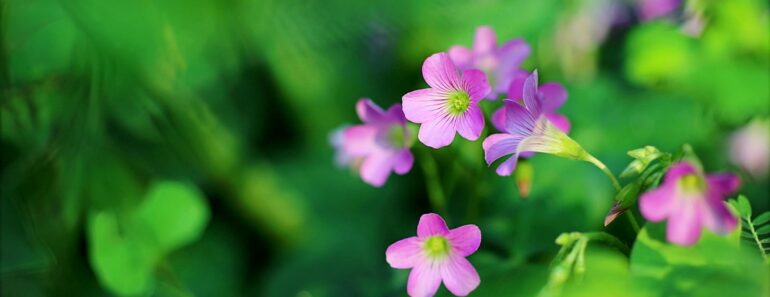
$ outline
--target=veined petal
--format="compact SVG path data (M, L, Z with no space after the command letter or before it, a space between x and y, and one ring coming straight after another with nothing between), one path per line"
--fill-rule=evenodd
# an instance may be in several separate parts
M532 134L535 127L535 119L530 112L526 108L512 100L506 98L505 103L505 112L506 110L504 129L505 127L505 132L515 135L527 136Z
M418 134L418 139L424 144L430 147L437 149L451 144L455 136L456 130L454 118L447 115L443 117L435 119L435 120L423 123L420 128Z
M454 64L449 57L448 54L442 52L434 54L426 59L423 65L422 72L423 70L423 76L427 84L433 88L443 91L459 90L460 80L459 74Z
M420 89L406 94L402 97L403 109L406 119L412 122L419 123L427 122L447 115L446 104L447 97L433 89Z
M483 114L476 104L472 104L464 114L455 119L457 122L457 132L464 138L469 140L474 141L478 139L483 129L484 125L484 118Z
M645 192L639 199L639 206L641 214L648 220L655 222L659 222L668 217L671 212L674 211L677 204L676 187L674 184L663 184L663 185L655 189Z
M678 206L675 210L675 213L670 213L667 225L667 240L678 245L689 246L695 244L700 237L702 225L702 207L698 203L704 202L693 199L694 200L680 201Z
M466 257L474 253L479 248L481 241L481 230L475 225L469 224L450 230L447 239L454 249L459 255Z
M535 118L539 117L542 111L542 104L540 96L538 94L538 73L536 69L526 80L523 87L523 98L525 106L532 116Z
M473 60L473 54L471 50L465 47L461 46L453 46L449 48L448 53L451 59L457 67L463 70L472 68Z
M385 112L369 98L361 98L356 104L356 111L358 115L362 122L367 123L377 123L383 120Z
M722 197L731 193L737 191L740 186L740 180L738 176L734 174L728 173L719 173L715 174L711 174L706 177L706 180L708 184L708 191L717 194L717 196Z
M409 149L403 149L394 156L393 163L394 169L396 173L401 175L405 174L410 171L414 163L414 159L413 155Z
M556 113L545 113L546 118L557 128L566 134L571 130L571 125L568 119L563 115Z
M421 254L422 252L422 241L415 237L411 237L397 241L389 246L386 251L386 260L391 267L400 269L413 268L422 258Z
M475 55L482 55L494 52L497 46L496 35L494 31L491 27L487 26L481 26L477 28L475 35L473 47L473 51Z
M553 82L549 82L542 85L538 88L538 92L542 98L542 108L544 113L552 113L564 104L567 98L567 92L561 84Z
M429 297L435 295L441 283L441 273L439 265L436 263L428 261L418 262L410 272L407 284L407 293L412 297Z
M726 234L736 229L737 223L737 219L729 210L723 201L721 196L715 196L713 197L707 197L706 201L702 204L704 208L703 211L703 222L706 227L712 231L719 234Z
M357 125L345 129L342 135L343 139L342 143L344 151L351 156L365 156L374 151L377 150L376 137L378 130L375 126L365 125Z
M363 180L373 186L378 187L382 186L386 181L391 171L393 166L391 163L392 159L390 155L380 152L372 154L370 154L363 162L360 169L360 174Z
M433 213L429 213L421 216L418 225L417 230L417 234L420 239L423 239L431 236L438 235L444 236L448 234L449 230L445 222L442 217L437 214Z
M505 128L506 116L505 106L498 108L493 114L492 113L491 120L492 124L498 131L505 132Z
M485 152L485 160L489 166L496 160L506 155L518 153L518 146L522 139L521 137L508 134L504 134L492 134L485 139L482 145Z
M469 97L471 102L477 102L482 99L490 93L491 89L486 75L482 71L475 69L463 70L461 79L462 83L462 89L468 92Z
M475 269L467 259L458 255L454 255L441 264L441 276L447 289L453 294L459 296L465 296L478 287L480 280L479 276Z
M562 143L558 140L548 136L544 135L533 135L523 139L520 143L518 148L519 152L537 152L551 154L557 154L563 151Z

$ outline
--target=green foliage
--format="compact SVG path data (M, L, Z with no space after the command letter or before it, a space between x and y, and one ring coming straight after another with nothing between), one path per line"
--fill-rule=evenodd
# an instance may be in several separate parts
M735 199L730 200L729 202L732 207L737 210L741 221L741 236L745 242L752 246L756 246L759 250L760 253L766 261L770 255L770 211L767 211L758 215L752 219L752 208L750 203L744 195L740 195Z

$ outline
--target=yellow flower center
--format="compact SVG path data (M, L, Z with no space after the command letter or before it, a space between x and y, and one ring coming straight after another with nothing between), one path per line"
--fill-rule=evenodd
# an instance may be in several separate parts
M702 178L696 174L689 174L680 178L679 183L680 188L686 192L702 192L705 185Z
M447 100L447 107L451 115L459 115L464 113L469 107L470 102L470 98L467 92L463 91L456 91L449 94Z
M442 257L448 254L450 250L450 245L446 238L442 236L433 236L425 240L423 244L423 248L427 255L431 257Z

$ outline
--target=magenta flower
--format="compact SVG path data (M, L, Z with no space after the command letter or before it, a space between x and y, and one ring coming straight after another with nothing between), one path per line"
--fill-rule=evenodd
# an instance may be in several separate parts
M342 142L345 157L349 159L362 159L360 167L360 175L364 181L374 186L378 187L383 185L392 171L402 175L409 172L412 167L414 159L409 147L411 146L411 137L406 125L406 121L400 105L396 103L385 112L368 98L363 98L356 103L356 110L360 118L365 124L348 127L344 132Z
M745 170L755 178L760 179L767 176L770 165L770 121L764 120L754 120L751 123L737 131L730 137L729 144L729 156L731 161Z
M570 133L571 125L568 119L563 115L556 112L566 101L567 97L567 93L565 89L561 84L554 82L551 82L540 85L536 94L542 102L542 110L545 116L552 124L565 133ZM508 90L508 99L513 99L521 103L523 96L523 87L525 82L529 75L528 73L524 72L516 75L512 81ZM494 127L500 131L505 131L505 105L493 113L491 120Z
M484 117L477 104L485 96L489 93L490 88L484 73L478 70L464 70L461 77L446 53L438 53L426 58L422 69L424 79L431 88L413 91L403 95L403 110L406 117L409 121L422 124L418 134L419 141L432 148L438 148L446 146L452 143L456 132L468 140L477 140L484 126Z
M408 294L413 297L433 296L437 291L442 281L448 290L453 294L459 296L466 296L479 285L480 279L477 272L466 258L479 248L481 241L481 231L476 225L466 225L450 230L443 219L437 214L429 213L421 216L417 229L417 236L404 239L390 245L386 251L386 261L395 269L412 269L408 278L407 289Z
M681 0L639 0L638 7L640 15L643 20L649 20L667 15L677 9L681 5Z
M495 100L497 95L505 92L514 76L523 71L519 69L520 64L527 58L530 52L530 47L523 39L516 39L509 41L502 46L498 48L495 32L491 27L485 26L477 27L472 50L462 46L452 46L449 50L449 55L452 60L461 70L474 69L479 69L485 72L492 83L493 88L491 93L486 98Z
M483 145L487 165L504 156L511 155L509 159L500 164L496 170L497 174L504 176L510 175L515 169L519 155L525 152L539 152L551 154L567 158L592 162L597 162L582 147L553 125L548 118L545 111L551 103L544 102L546 96L542 96L537 86L537 70L525 80L522 88L523 106L518 102L510 99L505 100L504 122L500 123L501 129L504 133L490 135L484 140ZM566 92L564 96L554 95L557 99L566 98Z
M724 234L728 233L736 228L737 220L728 209L723 201L726 196L737 190L740 184L739 178L732 174L726 173L706 175L699 169L687 162L679 162L670 167L661 186L645 193L640 197L639 204L642 215L648 220L658 222L668 218L667 229L667 240L675 244L687 246L694 244L700 238L701 230L703 226L717 233Z

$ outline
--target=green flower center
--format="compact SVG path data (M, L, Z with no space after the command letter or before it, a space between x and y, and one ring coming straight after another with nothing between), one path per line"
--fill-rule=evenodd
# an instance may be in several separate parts
M679 183L680 188L687 192L699 192L703 191L704 185L702 178L695 174L689 174L680 178Z
M431 257L442 257L448 254L450 250L450 246L446 238L442 236L433 236L428 238L428 239L424 241L423 248L427 255Z
M404 127L400 125L394 125L389 128L388 134L388 141L393 147L398 148L402 148L406 146L406 135Z
M465 112L469 107L470 102L470 98L467 92L463 91L455 91L448 95L447 103L447 107L451 115L459 115Z

